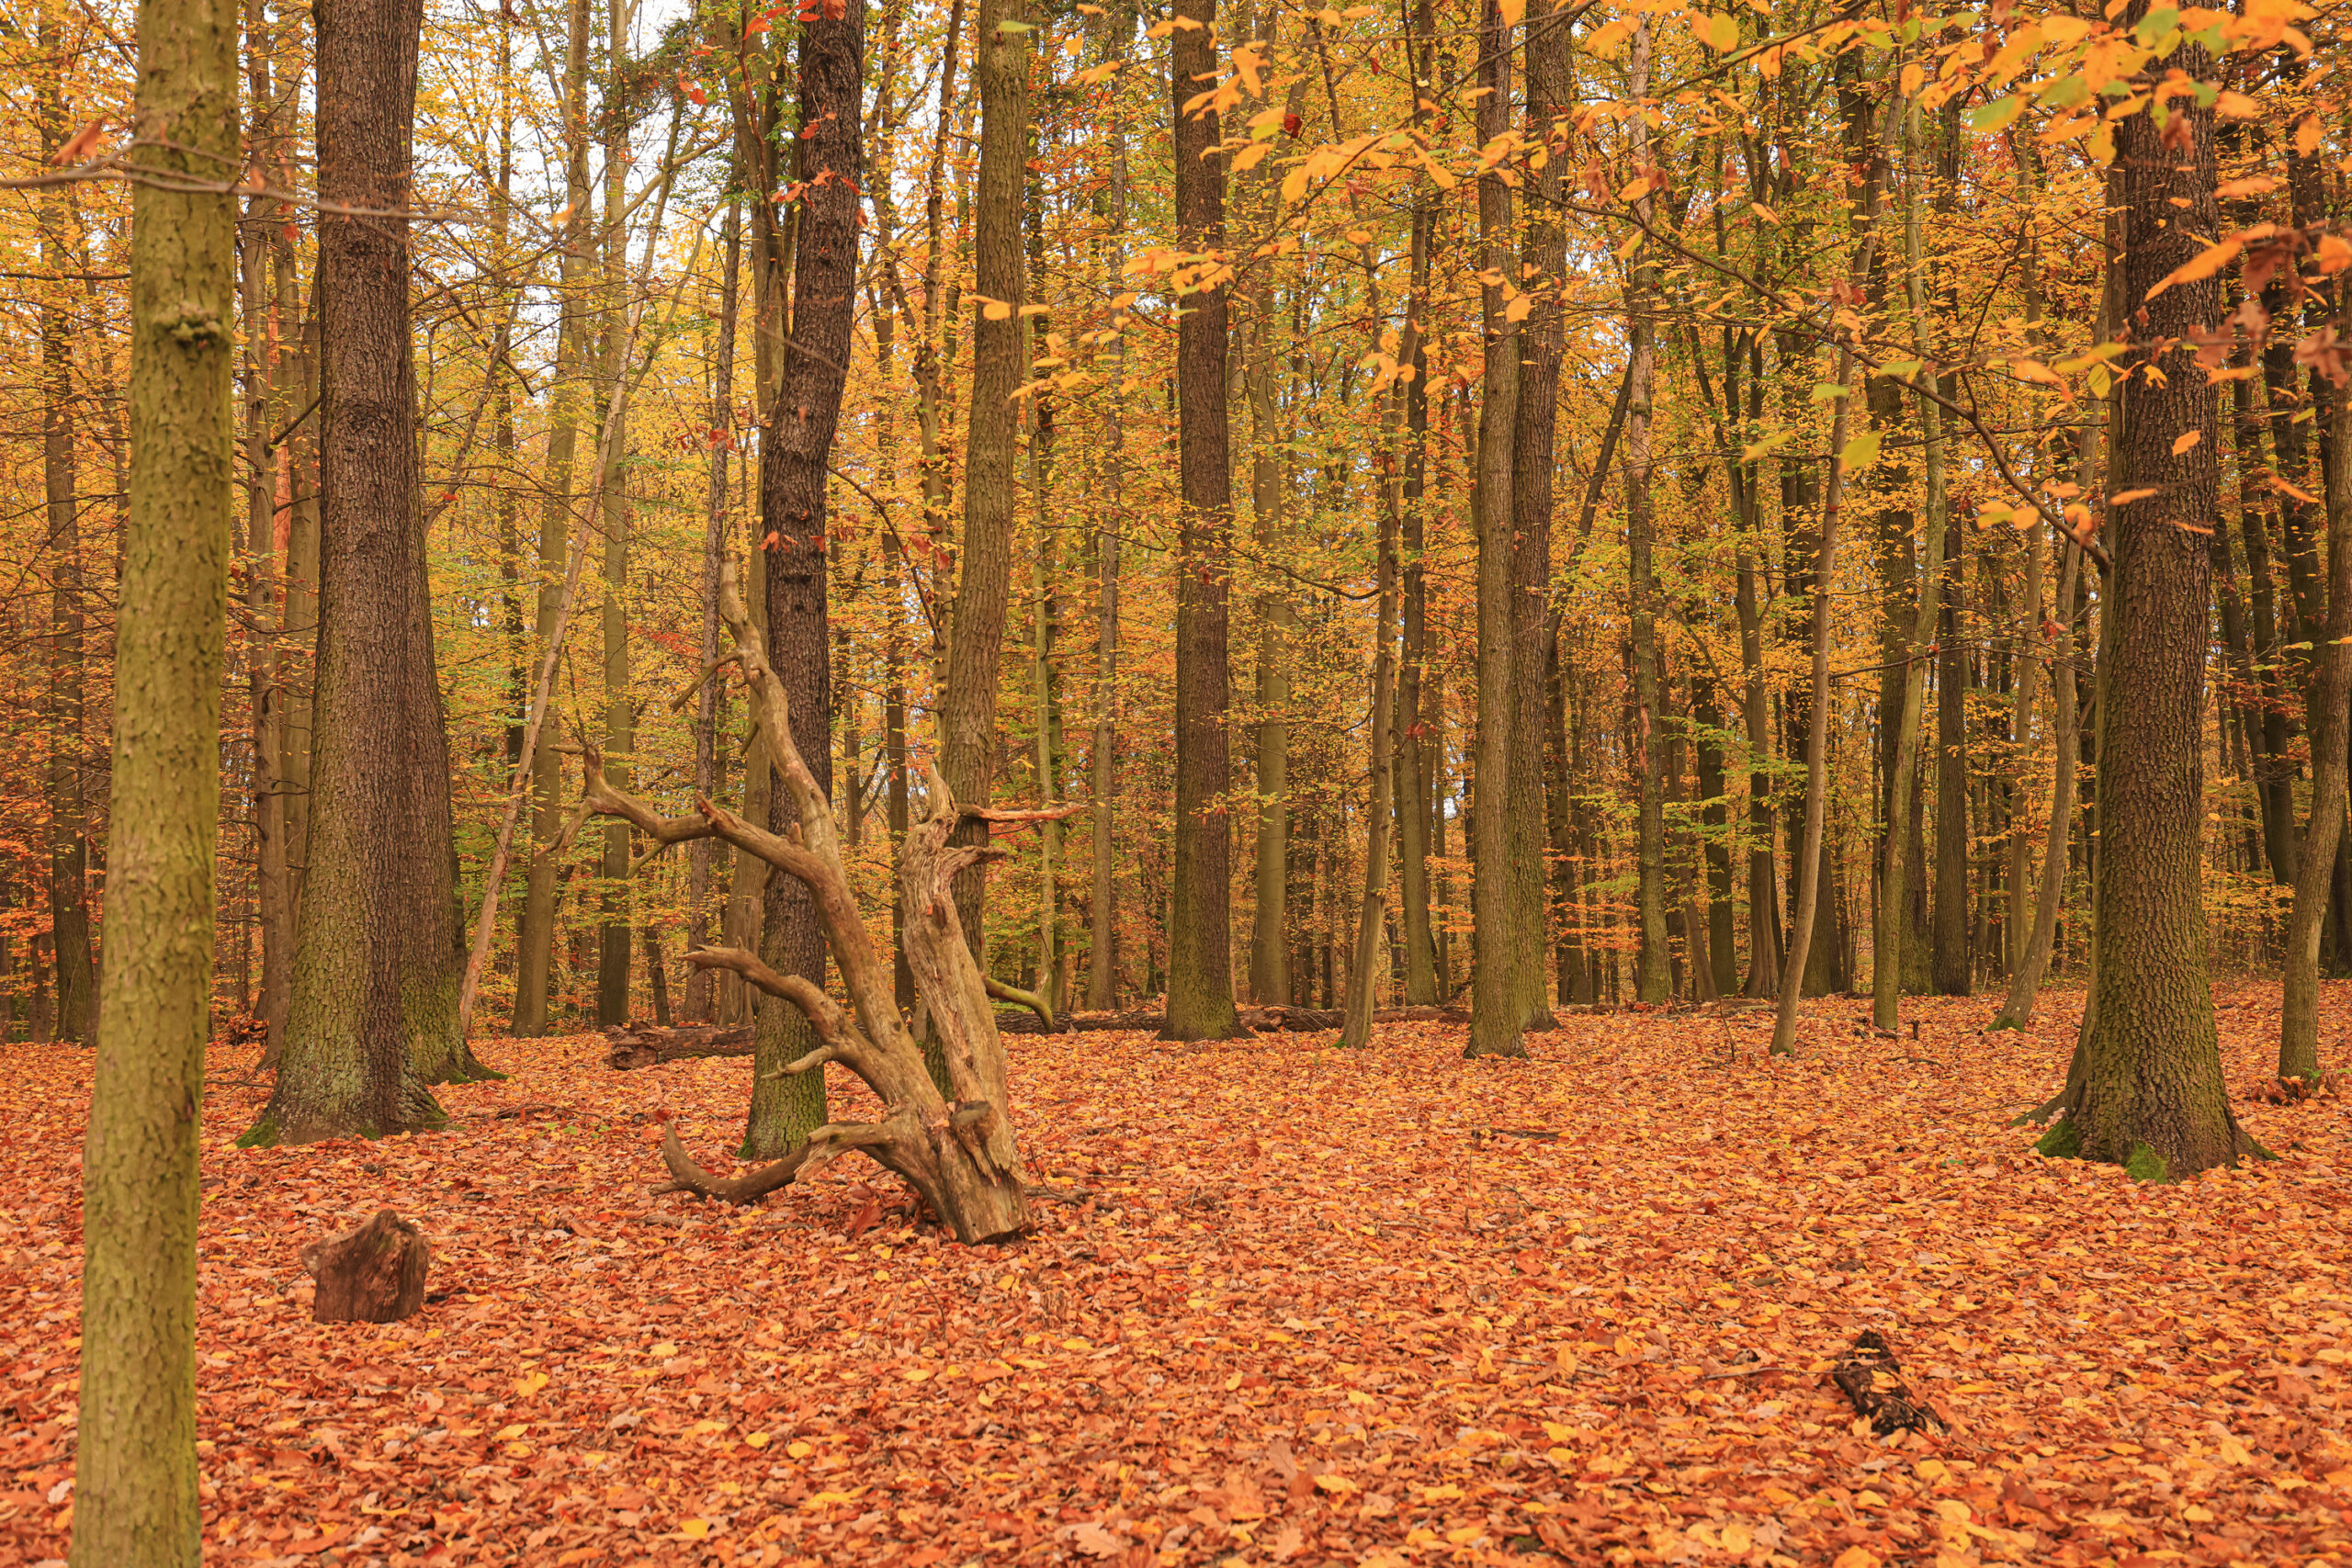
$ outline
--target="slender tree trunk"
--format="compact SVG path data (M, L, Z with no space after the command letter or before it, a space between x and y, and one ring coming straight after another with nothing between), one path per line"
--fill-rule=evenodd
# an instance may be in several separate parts
M1513 455L1521 357L1518 327L1508 317L1504 281L1513 265L1511 187L1499 170L1488 169L1477 180L1484 380L1478 426L1474 512L1476 520L1477 711L1473 902L1476 978L1467 1056L1524 1055L1524 1014L1515 974L1520 944L1512 930L1508 795L1513 737ZM1512 29L1497 0L1483 0L1478 45L1476 128L1482 144L1505 134L1510 119ZM1645 27L1635 34L1636 73L1647 63L1648 34Z
M1125 382L1126 352L1124 335L1111 345L1105 393L1102 396L1101 479L1095 497L1097 626L1091 772L1092 821L1088 1008L1105 1011L1115 1006L1117 991L1115 900L1116 882L1115 810L1118 655L1120 644L1120 581L1124 496L1126 479L1124 443L1125 427L1115 389ZM1114 118L1108 124L1110 176L1103 197L1106 235L1105 275L1118 276L1124 265L1127 188L1126 146L1124 123ZM1125 58L1127 35L1105 27L1106 58Z
M588 301L585 298L591 213L587 80L589 0L571 0L563 93L567 205L560 228L560 319L556 356L551 371L545 483L547 493L539 533L536 639L543 659L560 616L568 555L573 476L583 400L582 369L587 351ZM533 753L533 841L525 901L518 927L517 976L512 1031L518 1037L546 1032L556 913L556 868L548 852L563 822L561 761L556 746L542 744Z
M43 261L58 278L43 290L40 312L42 456L51 586L45 708L48 750L44 784L48 812L49 898L57 988L55 1038L82 1043L95 1043L96 983L88 899L88 829L84 779L85 714L84 570L74 448L74 390L63 276L78 265L71 231L71 185L44 191L39 211ZM45 73L40 89L40 129L45 166L67 135L61 74ZM40 22L40 51L62 66L69 51L48 12ZM221 24L235 33L232 13Z
M1654 526L1651 441L1655 333L1649 315L1654 279L1645 246L1635 256L1627 299L1631 361L1624 442L1633 707L1626 746L1636 799L1636 903L1640 942L1635 966L1636 998L1646 1005L1670 999L1661 751L1666 739L1661 727L1653 550ZM1634 39L1632 93L1638 98L1645 90L1649 42L1645 28ZM1647 130L1637 118L1634 129L1636 165L1647 161ZM1651 198L1645 194L1635 201L1636 217L1645 227L1650 220Z
M2352 696L2352 431L2344 426L2348 402L2343 389L2313 378L2326 427L2323 442L2327 547L2327 615L2310 693L2312 785L2311 813L2300 856L2285 954L2284 991L2277 1077L2315 1082L2323 1077L2319 1048L2319 959L2323 920L2332 891L2346 807L2346 699Z
M1512 731L1506 803L1512 937L1517 949L1512 976L1526 1029L1556 1028L1549 1005L1550 909L1545 860L1548 838L1544 795L1546 710L1554 657L1554 619L1550 611L1551 543L1558 392L1566 340L1566 233L1558 209L1574 135L1569 118L1575 94L1570 73L1568 28L1539 19L1527 28L1525 135L1531 146L1545 149L1542 159L1530 158L1524 208L1525 245L1515 282L1532 302L1520 333L1520 378L1512 438ZM1637 118L1633 135L1643 147L1648 127Z
M2211 111L2183 100L2172 112L2188 122L2183 134L2136 115L2119 120L2112 180L2123 236L2120 297L2134 305L2135 338L2162 344L2160 381L2132 374L2122 379L2118 458L2130 485L2149 493L2110 508L2109 653L2099 719L2100 849L2095 863L2098 953L2079 1081L2064 1102L2065 1118L2039 1145L2043 1153L2120 1164L2142 1179L2177 1179L2264 1151L2233 1117L2218 1048L2201 897L2203 678L2208 657L2211 558L2203 539L2174 520L2211 517L2218 502L2219 457L2213 400L2184 340L2222 313L2218 279L2157 287L2199 250L2218 221ZM2191 42L2171 60L2193 79L2211 67L2204 51ZM2121 23L2135 27L2147 13L2146 0L2133 0Z
M611 415L599 479L603 541L602 669L605 714L603 762L608 783L624 793L633 787L634 731L628 607L633 517L627 476L628 433L625 412ZM620 400L628 347L627 176L630 162L627 117L609 102L605 116L603 256L605 272L604 383L611 399ZM600 1029L626 1022L629 1014L632 931L628 914L629 829L617 821L605 826L601 863L599 953L596 1021ZM607 0L609 27L606 51L607 80L619 81L628 52L630 0Z
M1971 992L1973 975L1970 950L1970 875L1966 708L1968 666L1961 642L1960 601L1965 550L1958 530L1944 533L1938 650L1936 858L1931 949L1935 988L1946 996L1964 996Z
M797 218L789 352L778 370L778 391L763 429L761 493L766 646L778 671L794 743L826 799L832 794L831 649L828 624L827 485L850 354L856 293L863 155L864 0L846 0L842 14L802 22L797 75L800 175L805 184ZM786 1067L821 1044L812 1024L797 1006L765 995L756 1014L753 1089L741 1155L747 1158L780 1158L827 1122L823 1072L786 1073ZM761 957L775 973L823 985L826 957L823 926L811 887L796 876L770 876L763 901ZM782 836L800 821L789 790L770 795L768 828Z
M1166 1040L1232 1039L1245 1032L1233 1001L1230 952L1230 835L1223 808L1230 785L1227 717L1229 703L1227 586L1231 519L1227 382L1229 286L1219 283L1192 289L1178 325L1176 376L1182 515L1176 571L1174 858ZM1214 86L1216 0L1177 0L1174 14L1182 23L1170 41L1176 219L1180 249L1194 254L1221 252L1226 245L1223 164L1208 156L1222 140L1215 104L1193 102Z
M1440 203L1429 181L1417 179L1414 190L1405 348L1399 358L1412 372L1406 391L1401 549L1403 576L1402 654L1397 682L1396 812L1403 933L1405 999L1409 1006L1434 1005L1441 993L1430 914L1429 752L1433 749L1423 719L1425 664L1429 652L1427 580L1423 564L1429 434L1427 331ZM1434 80L1434 22L1431 0L1415 0L1410 47L1417 80Z
M139 16L139 123L171 128L169 145L141 144L130 156L155 182L132 187L130 447L116 655L109 891L105 955L114 1003L104 1013L82 1161L84 1233L78 1438L71 1558L74 1568L193 1568L202 1560L195 1365L200 1099L209 1024L220 729L232 487L235 201L227 194L171 188L179 182L210 180L239 158L234 0L143 0Z
M2075 797L2075 777L2079 749L2076 733L2075 638L2071 604L2082 552L2070 539L2064 544L2058 592L2061 619L2052 650L2052 705L2057 750L2051 821L2046 837L2041 881L2030 935L2023 936L2020 956L2013 967L2007 997L1987 1031L2023 1029L2031 1020L2040 986L2050 962L2067 871L2067 852Z
M723 230L719 311L717 318L709 422L710 475L706 510L700 660L703 671L709 671L719 654L718 582L732 535L729 472L734 442L733 375L740 294L741 203L730 201ZM717 752L720 681L714 674L697 688L693 740L695 789L707 798L718 799ZM715 839L696 839L689 848L688 952L699 952L708 944ZM684 996L684 1016L692 1021L713 1018L715 976L726 972L697 964L691 965ZM740 987L741 979L728 973L728 981Z

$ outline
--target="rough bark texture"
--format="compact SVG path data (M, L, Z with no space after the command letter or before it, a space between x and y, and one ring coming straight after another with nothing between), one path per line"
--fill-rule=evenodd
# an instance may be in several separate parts
M862 145L863 0L850 0L838 18L820 17L802 23L798 75L801 175L807 182L799 206L790 339L763 437L761 476L766 643L777 660L797 749L829 809L832 788L831 644L827 621L826 489L852 342L856 288L858 192L864 179ZM793 1075L783 1070L820 1043L798 1010L772 1000L757 1010L758 1065L741 1152L752 1158L781 1156L824 1124L826 1105L821 1075ZM761 957L781 973L821 985L825 961L824 936L809 887L797 877L770 877L766 883ZM799 793L784 789L770 795L768 829L787 834L802 818Z
M2148 494L2111 509L2110 643L2099 722L2100 847L2095 863L2098 951L2080 1078L2041 1150L2121 1165L2144 1179L2176 1179L2263 1151L2232 1115L2218 1048L2201 895L2203 683L2208 653L2211 558L2201 529L2218 503L2219 453L2213 397L2183 339L2221 319L2221 285L2211 277L2150 293L2200 248L2217 222L2211 111L2177 99L2172 112L2188 122L2177 152L2145 113L2119 121L2113 179L2123 231L2121 284L2138 342L2171 344L2157 363L2162 384L2135 374L2123 379L2117 457L2127 484ZM2191 44L2171 61L2195 79L2211 69L2204 52ZM2135 0L2122 24L2136 25L2148 6Z
M320 226L322 547L311 849L284 1060L268 1109L243 1141L258 1145L436 1126L444 1118L424 1085L479 1071L455 1026L463 964L456 897L448 746L435 666L413 422L415 396L409 320L409 238L405 224L323 215ZM318 39L321 199L358 208L406 208L422 0L341 0L322 13Z
M620 788L629 787L635 749L628 626L628 583L633 512L628 488L628 423L621 389L633 334L628 331L627 183L629 162L628 115L615 105L605 110L604 232L605 308L602 380L612 401L598 476L603 545L602 656L605 705L605 751ZM629 1015L632 933L628 915L628 843L626 829L607 830L602 857L596 1021L600 1027L622 1021ZM618 81L628 58L630 6L626 1L609 6L606 59L608 80Z
M1558 396L1566 339L1566 234L1558 209L1573 137L1568 28L1555 18L1527 28L1524 133L1530 146L1546 149L1538 167L1532 158L1527 181L1522 265L1514 275L1517 286L1532 297L1532 309L1521 330L1521 382L1514 419L1511 499L1515 530L1512 577L1512 743L1506 804L1510 856L1512 933L1518 949L1513 978L1526 1028L1549 1030L1556 1024L1549 1007L1550 904L1545 852L1549 840L1545 808L1546 713L1554 656L1550 590Z
M72 1561L75 1568L192 1568L201 1561L195 1377L199 1102L209 1021L220 718L232 495L234 198L142 184L133 186L129 505L117 637L107 967L113 1005L104 1011L83 1159L82 1350ZM170 183L212 179L239 157L236 12L232 0L145 0L139 9L139 116L150 137L132 160Z
M1520 377L1518 329L1508 318L1503 284L1513 262L1511 187L1498 170L1488 170L1477 181L1484 378L1476 456L1477 743L1472 832L1475 975L1471 1032L1465 1056L1524 1055L1523 1018L1513 974L1519 948L1511 925L1508 781L1510 775L1514 694L1512 619L1513 445ZM1477 132L1482 143L1504 134L1510 122L1511 31L1496 0L1484 0L1479 31ZM1636 56L1645 60L1646 30L1636 35Z
M311 1315L316 1322L392 1323L414 1314L424 1303L431 1252L418 1226L387 1208L356 1229L304 1247L300 1254L302 1267L317 1282Z
M1931 963L1935 987L1941 995L1964 996L1973 988L1970 936L1971 912L1966 713L1968 666L1960 633L1959 604L1965 551L1959 529L1944 533L1937 667L1935 873L1932 912Z
M1226 1039L1243 1033L1233 1000L1230 954L1230 835L1224 807L1230 781L1227 717L1229 700L1227 600L1231 518L1227 378L1229 285L1221 282L1189 292L1179 321L1176 374L1182 518L1177 570L1174 830L1166 1039ZM1221 141L1218 113L1203 98L1216 85L1215 0L1176 0L1175 16L1187 22L1171 38L1171 92L1174 124L1175 204L1180 250L1197 255L1221 251L1225 245L1223 166L1210 152Z
M704 669L710 670L718 657L719 626L717 611L718 578L730 544L732 516L729 470L733 442L733 375L740 294L741 203L729 202L721 242L721 299L712 351L711 429L728 436L712 441L704 554L705 611L702 621L700 652ZM703 795L718 795L720 682L707 678L696 686L694 728L694 785ZM700 840L690 850L687 948L690 953L707 945L715 845ZM715 975L696 966L687 981L684 1014L690 1021L707 1021L714 1015Z
M2009 992L1988 1030L2022 1029L2031 1021L2038 991L2052 953L2067 869L2078 755L2075 701L2075 637L2070 607L2081 555L2071 540L2065 544L2057 602L2064 617L2051 650L2052 702L2057 756L2051 817L2031 927L2012 970Z

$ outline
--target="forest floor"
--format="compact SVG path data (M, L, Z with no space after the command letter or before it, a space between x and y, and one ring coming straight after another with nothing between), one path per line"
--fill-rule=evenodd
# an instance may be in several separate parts
M2175 1187L2138 1187L2114 1168L2041 1161L2008 1121L2062 1077L2081 994L2052 993L2032 1033L1980 1037L1994 999L1905 1003L1917 1036L1871 1037L1863 999L1809 1005L1797 1061L1767 1063L1768 1013L1572 1015L1522 1063L1464 1063L1457 1028L1396 1025L1358 1056L1301 1034L1188 1049L1126 1033L1014 1039L1016 1117L1037 1179L1077 1201L1041 1202L1034 1238L981 1251L910 1227L899 1186L854 1156L746 1212L650 1192L662 1114L714 1168L738 1132L751 1066L720 1059L615 1073L593 1037L483 1045L510 1081L444 1090L447 1134L254 1153L231 1146L264 1102L247 1050L217 1051L205 1110L199 1380L206 1560L232 1563L1445 1563L1536 1561L1819 1564L2352 1562L2352 1326L2346 1104L2255 1102L2277 1028L2277 986L2221 987L2223 1044L2243 1118L2281 1159ZM73 1506L80 1154L90 1057L70 1047L0 1045L0 1563L62 1558ZM297 1247L389 1205L420 1223L435 1251L428 1307L397 1325L313 1325ZM1879 1439L1824 1374L1866 1328L1882 1332L1948 1430ZM2352 985L2329 986L2323 1025L2331 1057L2352 1027Z

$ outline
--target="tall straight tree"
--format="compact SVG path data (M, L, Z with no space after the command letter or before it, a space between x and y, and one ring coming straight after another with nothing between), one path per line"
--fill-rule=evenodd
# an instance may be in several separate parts
M766 579L766 646L779 671L796 745L823 795L831 795L831 682L827 598L827 485L853 338L863 164L864 0L845 0L838 16L823 13L801 23L798 83L802 189L797 228L791 347L779 369L778 395L763 433L762 525ZM742 1151L747 1157L780 1157L825 1122L822 1071L793 1074L783 1069L820 1043L804 1013L789 1003L763 994L756 1012L754 1086ZM763 918L762 958L776 972L822 985L825 963L823 927L811 889L797 876L769 877ZM790 791L776 790L770 796L770 829L787 834L799 819Z
M46 509L47 554L51 564L46 703L49 900L57 991L55 1039L86 1043L93 1037L96 986L88 899L88 828L84 781L85 711L85 583L79 511L66 275L78 269L71 220L72 185L59 185L44 192L38 209L43 262L56 278L42 293L40 311L42 460ZM69 47L59 34L58 10L42 8L40 50L52 63L40 85L38 111L44 164L53 157L69 132L61 79Z
M956 800L984 807L989 799L997 744L995 712L1010 581L1012 525L1016 502L1017 392L1027 375L1020 307L1027 290L1022 226L1028 118L1029 25L1022 19L1020 0L982 0L978 15L974 73L982 108L973 244L974 289L983 303L972 331L973 368L967 421L964 531L938 717L941 775ZM954 884L961 929L976 962L986 971L982 866L962 869ZM953 841L964 848L985 844L989 829L976 818L962 825ZM935 1081L944 1084L946 1066L934 1041L925 1041ZM936 451L936 407L926 414L926 452ZM942 367L932 358L919 360L919 374L936 380ZM944 485L944 475L926 462L926 485Z
M633 512L627 486L628 426L626 407L609 422L598 482L604 542L602 628L605 708L604 767L608 783L623 792L632 787L635 744L628 608ZM617 89L608 94L605 121L605 205L603 232L605 312L602 378L610 398L620 399L628 350L627 175L630 165L628 118ZM607 827L602 853L596 1022L602 1028L628 1021L632 943L628 881L630 862L628 829L618 823ZM606 80L620 84L627 63L631 0L609 0Z
M1513 680L1513 443L1520 378L1520 333L1510 316L1503 286L1513 264L1511 185L1499 167L1487 167L1477 180L1484 386L1476 439L1477 731L1475 804L1473 903L1476 974L1468 1056L1524 1055L1524 1011L1514 973L1521 947L1512 930L1510 843L1506 799L1512 763L1515 687ZM1512 28L1498 0L1484 0L1478 40L1476 129L1481 142L1491 144L1508 130L1510 118ZM1636 35L1635 50L1646 50L1646 28Z
M1634 708L1627 743L1636 797L1636 899L1639 943L1635 966L1636 998L1646 1005L1667 1002L1672 992L1667 918L1665 829L1660 757L1666 739L1661 713L1654 548L1652 432L1656 344L1651 313L1657 276L1645 244L1636 252L1626 297L1630 353L1624 431L1630 645ZM1647 93L1651 39L1647 27L1634 37L1628 90L1636 102ZM1635 165L1646 164L1650 148L1646 124L1636 116L1631 129ZM1655 205L1645 187L1633 204L1636 220L1646 230Z
M211 184L240 157L234 0L143 0L138 14L138 121L144 135L130 155L146 177L133 188L129 504L118 620L107 962L112 1005L105 1010L83 1158L84 1228L78 1445L71 1560L75 1568L194 1568L202 1558L196 1427L195 1329L198 1259L199 1105L210 1019L214 869L232 488L234 197Z
M1435 186L1425 172L1415 179L1409 246L1408 298L1403 358L1411 374L1406 389L1401 535L1403 569L1402 645L1396 699L1396 800L1406 1001L1410 1005L1433 1005L1440 996L1430 915L1429 750L1422 714L1424 696L1423 671L1429 649L1427 575L1422 561L1426 542L1425 500L1429 465L1428 332L1432 265L1441 210ZM1425 125L1431 111L1426 94L1434 90L1434 20L1430 0L1416 0L1408 20L1415 82L1413 121Z
M2109 506L2110 570L2098 719L2099 846L2093 865L2098 948L2077 1077L2058 1108L2064 1117L2037 1145L2046 1154L2119 1164L2143 1179L2177 1179L2265 1151L2234 1120L2222 1071L2211 988L2201 884L2203 690L2210 642L2211 554L2201 529L2219 505L2219 444L2214 397L2187 340L2222 316L2218 278L2172 283L2168 275L2200 252L2218 223L2212 108L2175 98L2164 127L2143 110L2118 121L2109 203L2121 222L2121 296L2139 344L2123 364L2146 363L2158 374L2122 376L2114 460L2123 503ZM2205 50L2190 42L2167 62L2195 81L2212 68ZM2129 28L2149 15L2150 0L2132 0L2120 23Z
M1526 177L1524 252L1517 284L1532 299L1531 312L1521 327L1521 381L1513 431L1512 740L1507 795L1515 986L1525 1028L1550 1029L1556 1025L1548 1003L1549 942L1548 830L1544 793L1545 745L1555 624L1550 609L1551 543L1558 395L1566 334L1566 234L1559 208L1569 146L1572 90L1566 17L1544 14L1529 26L1526 42L1525 134L1531 146L1546 149Z
M338 0L319 14L317 116L321 203L368 214L322 212L318 260L322 311L322 547L311 841L284 1058L269 1105L243 1141L256 1145L430 1127L444 1118L425 1086L482 1074L457 1029L457 1000L465 965L456 897L449 750L435 666L419 492L406 219L412 189L412 143L422 0Z
M1227 716L1229 701L1227 584L1231 510L1227 384L1229 282L1210 280L1181 297L1176 363L1182 518L1177 565L1174 832L1165 1039L1186 1041L1232 1038L1244 1032L1234 1002L1230 958L1230 835L1224 810L1230 781ZM1224 193L1220 118L1213 102L1216 68L1215 0L1176 0L1170 53L1178 246L1193 278L1214 275L1224 264Z
M559 218L560 268L558 343L551 372L544 503L538 539L539 588L535 633L542 656L561 618L579 427L582 418L590 309L586 295L592 213L587 106L590 0L570 0L562 99L567 205ZM550 849L562 826L561 757L556 745L542 743L532 754L533 840L536 850L527 865L526 897L518 927L517 980L512 1027L517 1036L541 1035L547 1028L556 908L556 871Z

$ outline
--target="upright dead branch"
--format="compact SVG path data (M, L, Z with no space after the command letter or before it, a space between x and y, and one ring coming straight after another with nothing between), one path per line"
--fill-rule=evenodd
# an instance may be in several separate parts
M784 692L767 658L763 633L748 615L730 565L722 569L718 607L736 644L752 716L775 750L775 766L799 808L799 821L786 836L771 832L700 796L695 817L666 818L605 780L592 750L577 819L605 815L625 818L662 846L713 835L801 881L809 888L851 1004L846 1010L807 979L777 974L748 951L717 947L688 954L689 963L734 971L761 990L792 1002L808 1018L822 1044L787 1070L817 1070L835 1061L863 1078L883 1103L877 1121L822 1127L791 1157L729 1181L703 1172L672 1134L663 1154L676 1189L741 1203L775 1190L841 1153L857 1147L904 1179L967 1244L1001 1240L1029 1226L1025 1171L1012 1123L1004 1055L987 982L966 945L949 886L958 870L1003 852L985 846L948 846L950 832L965 818L1008 823L1033 822L1067 813L959 808L935 771L929 771L926 812L909 826L899 854L899 883L906 911L903 948L944 1055L953 1100L942 1096L926 1069L922 1051L895 1003L891 963L876 951L854 897L829 805L792 739Z

